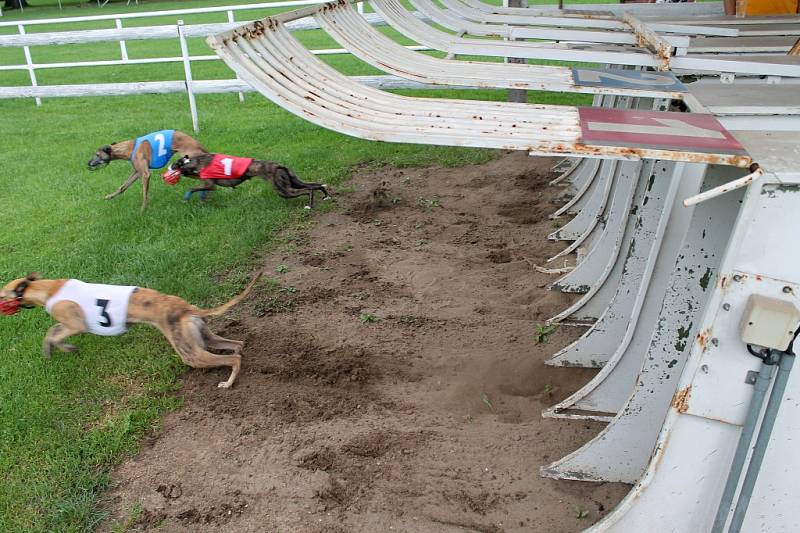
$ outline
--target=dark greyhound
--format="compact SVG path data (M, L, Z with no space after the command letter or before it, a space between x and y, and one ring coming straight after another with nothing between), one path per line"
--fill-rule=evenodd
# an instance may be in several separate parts
M205 199L205 195L217 187L234 187L254 177L260 177L272 183L278 195L285 199L308 195L309 203L305 208L311 208L314 204L314 192L318 190L323 193L323 200L327 200L330 196L324 184L303 182L287 167L274 162L249 158L242 158L220 154L203 154L194 156L184 156L173 163L164 175L165 182L176 184L180 174L203 180L204 184L186 191L183 201L188 201L195 192L201 192L201 199Z
M175 152L182 156L187 155L191 156L208 153L205 149L197 140L182 132L175 130L162 130L134 139L105 145L98 148L93 157L88 163L89 170L96 170L108 164L114 160L129 160L133 167L133 174L114 192L105 196L105 200L110 200L126 191L137 179L142 178L143 194L142 211L146 208L149 201L149 182L151 174L150 170L163 168Z

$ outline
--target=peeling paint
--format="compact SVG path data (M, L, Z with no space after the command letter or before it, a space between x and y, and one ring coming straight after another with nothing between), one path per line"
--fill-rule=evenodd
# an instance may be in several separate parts
M687 345L687 341L692 329L692 322L686 327L682 326L678 328L678 339L675 344L675 349L680 352L684 351Z
M709 282L711 278L712 272L710 267L706 267L706 271L700 280L700 285L704 292L707 289Z

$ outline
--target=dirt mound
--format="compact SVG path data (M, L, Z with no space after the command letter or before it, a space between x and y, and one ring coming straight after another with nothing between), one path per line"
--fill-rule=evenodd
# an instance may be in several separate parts
M276 274L277 284L261 286L235 316L213 324L225 336L245 340L243 370L233 390L216 389L226 370L187 370L183 382L184 407L166 418L162 430L115 473L107 505L114 519L137 530L180 531L221 531L366 532L390 530L436 532L579 531L613 507L627 490L623 485L558 482L539 477L537 468L568 453L600 431L600 424L542 419L541 410L567 396L593 376L590 371L544 367L543 359L581 334L576 328L558 328L545 343L535 343L536 324L562 310L575 297L546 291L552 278L533 269L562 247L545 239L554 227L548 217L559 190L547 187L552 161L513 152L484 165L461 168L395 169L357 169L350 185L355 191L337 198L343 208L317 217L308 233L286 236L292 245L264 258L265 269ZM137 505L143 510L134 521L130 516Z

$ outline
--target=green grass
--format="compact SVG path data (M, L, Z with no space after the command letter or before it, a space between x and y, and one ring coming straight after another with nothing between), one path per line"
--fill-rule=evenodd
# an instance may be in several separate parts
M98 145L168 127L191 131L186 95L152 95L135 97L45 99L40 108L30 100L0 100L0 226L0 284L34 270L48 278L75 277L89 281L146 286L183 297L199 306L220 303L242 288L260 253L275 245L275 232L305 216L301 201L283 201L265 183L250 182L238 189L216 191L208 204L180 202L189 179L171 188L156 177L152 182L150 209L140 214L141 188L138 184L112 202L101 199L129 175L129 165L121 161L94 173L86 171L86 162ZM82 349L78 354L55 353L51 361L41 358L41 341L52 320L40 308L0 319L0 531L88 531L104 517L97 503L111 468L136 450L140 437L156 428L163 413L178 406L175 396L178 375L185 369L163 338L151 328L135 326L124 337L106 338L83 335L75 339ZM203 144L212 150L276 160L293 167L303 179L340 184L354 165L367 161L404 166L435 164L452 166L484 161L494 156L492 151L366 142L317 128L253 93L241 104L235 94L198 96ZM181 65L160 65L39 71L40 84L182 79ZM61 61L116 58L119 51L114 42L89 45L33 48L35 61ZM130 57L148 57L176 53L176 42L129 42ZM402 91L410 95L504 100L506 91ZM194 65L196 79L233 77L220 61ZM530 93L531 102L586 104L590 96ZM374 69L348 56L326 58L348 74L375 73ZM311 47L335 46L322 32L306 32L301 39ZM35 7L25 11L24 18L59 16L58 8ZM3 73L2 85L28 85L27 73ZM0 64L21 61L20 50L0 48ZM176 2L142 2L138 9L173 8ZM93 14L98 9L68 7L63 14ZM209 53L202 40L192 41L192 53ZM218 5L226 2L191 0L180 6ZM127 11L119 2L98 12ZM9 20L21 14L11 11L0 20ZM279 265L264 265L273 272Z

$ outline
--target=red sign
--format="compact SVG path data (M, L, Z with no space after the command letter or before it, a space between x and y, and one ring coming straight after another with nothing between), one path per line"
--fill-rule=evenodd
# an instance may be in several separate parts
M743 147L717 120L713 115L670 112L661 112L630 110L621 110L592 107L579 107L579 113L583 144L640 147L653 149L734 154L746 153Z

